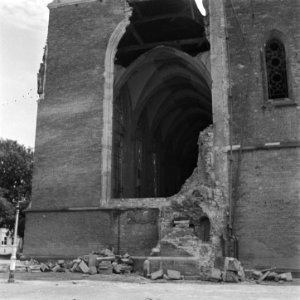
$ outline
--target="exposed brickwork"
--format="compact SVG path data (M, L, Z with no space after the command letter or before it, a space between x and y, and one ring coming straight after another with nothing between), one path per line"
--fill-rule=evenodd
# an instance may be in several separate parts
M227 20L230 74L232 89L234 137L233 143L238 144L243 140L244 144L252 145L257 143L300 140L300 131L295 129L299 127L300 111L298 107L278 107L271 105L264 107L266 99L265 91L267 86L263 73L263 63L261 57L261 50L274 29L281 32L280 36L286 48L288 75L290 82L290 98L299 104L300 92L299 44L300 38L300 26L298 19L300 8L300 3L296 0L285 2L280 0L264 1L255 0L251 5L246 1L227 1ZM233 3L234 11L231 4Z
M299 106L277 106L267 101L267 85L264 74L263 48L272 31L276 30L279 37L285 46L287 62L289 86L289 98L299 105L300 93L299 45L300 39L300 25L298 21L300 10L300 2L296 0L288 1L273 0L269 1L256 1L251 1L251 5L246 1L227 1L226 6L230 75L232 89L233 129L233 144L254 145L260 143L292 141L300 140L299 123ZM234 228L239 240L240 259L248 265L272 266L299 269L299 226L300 222L299 207L299 169L299 150L291 148L287 149L273 149L273 150L242 152L239 165L235 154L235 169L233 176L234 199L236 203Z
M239 239L240 258L245 264L255 266L274 266L284 268L299 269L299 250L300 238L299 234L300 230L300 191L299 187L300 177L300 164L299 160L300 154L299 150L295 149L284 149L280 150L268 150L253 152L247 152L243 153L240 169L240 185L238 191L238 201L236 202L235 231Z
M123 18L123 4L116 0L103 3L97 2L67 6L51 9L50 14L48 40L47 80L44 100L39 103L38 113L35 158L35 170L33 184L33 208L73 207L78 206L98 206L100 202L100 196L101 180L100 176L102 105L104 77L104 60L108 39L116 26Z
M133 255L149 255L149 249L153 248L158 242L158 209L136 209L124 210L110 209L110 210L58 212L28 213L27 216L26 229L30 232L34 232L30 236L26 236L25 241L26 245L24 253L27 256L37 257L42 256L52 256L71 257L88 253L112 246L117 253L125 254L127 252Z

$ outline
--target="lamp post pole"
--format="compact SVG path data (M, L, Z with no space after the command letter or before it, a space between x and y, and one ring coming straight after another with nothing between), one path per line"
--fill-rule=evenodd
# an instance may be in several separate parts
M9 274L8 283L13 283L15 282L14 278L16 262L17 246L17 233L19 217L20 202L18 199L16 206L16 216L15 221L14 236L12 249L12 253L10 261L10 265Z

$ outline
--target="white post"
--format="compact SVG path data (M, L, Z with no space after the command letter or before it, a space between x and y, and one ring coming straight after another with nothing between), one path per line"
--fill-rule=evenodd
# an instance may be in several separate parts
M14 277L16 261L17 247L17 234L19 215L19 209L20 205L19 204L19 200L17 201L16 210L16 215L14 232L14 236L12 249L12 253L10 261L10 266L8 283L14 283Z

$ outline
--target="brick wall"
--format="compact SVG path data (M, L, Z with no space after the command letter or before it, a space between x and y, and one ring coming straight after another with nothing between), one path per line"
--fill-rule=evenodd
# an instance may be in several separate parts
M300 42L300 25L297 20L300 12L300 2L296 0L286 1L275 0L263 1L255 0L249 6L249 1L227 1L226 5L230 75L232 90L233 144L242 144L247 147L263 143L278 142L294 142L300 140L299 122L300 74L298 51ZM234 182L235 191L234 196L236 202L234 229L239 239L240 253L240 259L248 265L261 266L273 266L296 269L300 267L299 256L299 225L300 221L299 206L299 184L300 180L299 149L295 148L276 148L268 150L256 150L242 153L238 174L238 180ZM290 100L298 105L286 106L278 106L268 102L266 93L267 85L263 75L264 62L261 58L261 51L273 30L277 30L285 46L287 62ZM237 168L232 175L236 178Z
M104 248L112 246L117 253L125 254L127 251L131 255L149 255L153 247L155 247L158 241L158 209L130 209L126 210L108 209L106 210L84 211L64 211L42 212L32 212L27 214L26 230L35 233L25 237L25 246L24 255L31 257L72 257L87 254L93 251L99 251Z
M91 3L72 5L51 9L50 14L48 37L48 54L45 93L45 99L40 102L38 109L33 186L32 208L45 208L87 206L99 206L101 182L100 174L101 170L101 137L102 107L104 76L104 61L107 44L110 36L116 26L123 18L123 5L121 1L114 0L103 3L98 1Z
M251 1L252 5L245 1L227 1L226 6L230 75L232 90L233 123L234 127L234 144L238 144L243 140L244 144L262 143L266 142L300 140L299 123L299 108L292 106L277 107L269 104L265 109L265 90L267 86L262 74L263 66L261 59L261 50L269 37L272 30L276 30L280 32L286 51L290 89L290 98L299 104L300 92L300 70L299 66L300 26L298 19L300 8L300 2L296 0L286 1L277 0L261 1Z
M299 187L300 177L300 160L299 162L300 153L299 149L282 149L280 150L265 150L244 152L242 158L240 169L240 182L236 204L235 212L235 224L234 228L239 239L240 259L248 265L261 266L267 267L272 266L284 268L299 269L300 265L299 259L300 255L299 244L300 246L300 201L300 191Z

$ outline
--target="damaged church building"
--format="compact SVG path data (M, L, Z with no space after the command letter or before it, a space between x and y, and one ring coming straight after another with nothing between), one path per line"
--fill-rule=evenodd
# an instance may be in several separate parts
M70 258L111 247L118 254L130 253L137 261L149 259L151 265L162 264L186 274L200 274L217 265L222 257L236 257L247 267L274 267L295 271L300 270L300 196L300 148L299 113L300 83L300 42L300 1L220 0L202 1L206 12L201 12L195 0L56 0L48 5L50 13L47 43L39 74L38 89L39 93L32 198L32 205L26 212L24 256L38 258Z

